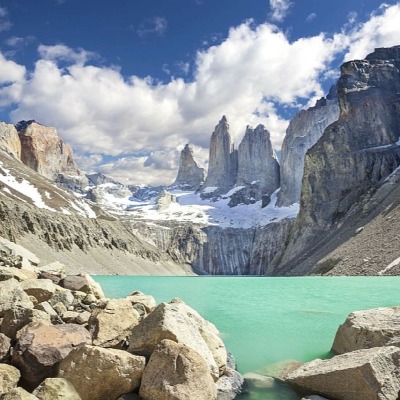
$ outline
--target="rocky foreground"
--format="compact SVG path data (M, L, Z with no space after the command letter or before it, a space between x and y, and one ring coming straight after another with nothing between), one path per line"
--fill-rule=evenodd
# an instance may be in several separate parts
M339 327L331 350L338 355L326 360L317 359L304 364L285 376L284 380L290 384L301 394L310 396L303 399L318 400L318 399L343 400L398 400L400 393L400 306L359 311L351 313L343 324Z
M242 391L243 379L235 369L233 358L228 353L215 326L201 317L197 312L178 299L157 305L153 297L136 292L122 299L107 299L99 285L88 275L66 275L64 266L57 262L39 267L39 259L27 250L4 239L0 239L0 399L5 400L125 400L132 399L155 400L232 400Z

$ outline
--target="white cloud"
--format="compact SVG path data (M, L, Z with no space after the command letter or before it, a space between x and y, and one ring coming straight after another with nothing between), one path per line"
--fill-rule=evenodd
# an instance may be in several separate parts
M317 16L318 15L314 12L312 13L311 13L306 17L306 21L309 22L313 21Z
M292 2L288 0L269 0L269 2L271 10L270 14L270 18L274 21L280 22L284 20L289 10L292 5Z
M168 26L167 18L159 16L155 16L155 17L148 19L141 24L137 30L137 34L141 37L146 37L152 35L160 36L164 35L167 30Z
M354 26L331 37L322 34L292 41L278 28L267 23L256 26L250 21L230 29L227 38L219 44L198 52L195 65L190 66L194 73L190 81L175 77L165 84L155 81L149 77L143 79L136 76L124 78L118 69L85 64L93 54L81 49L74 50L62 45L39 47L41 58L27 77L24 67L0 57L0 82L10 82L0 90L2 104L18 103L11 115L14 122L23 119L35 119L47 125L56 126L60 135L81 154L123 157L117 161L109 163L97 158L85 160L88 169L100 164L102 173L108 173L118 180L135 183L171 183L175 178L179 152L175 150L186 143L195 144L195 155L203 165L206 161L211 133L222 115L227 115L236 145L238 145L247 125L264 124L270 132L275 149L280 147L288 121L278 115L280 108L293 106L324 95L320 80L332 77L331 62L348 48L352 58L356 53L363 57L376 46L392 45L396 38L400 38L400 4L382 9L365 24ZM151 152L150 156L133 157L132 154L144 154ZM65 61L63 66L56 65L59 60Z
M0 6L0 32L3 32L9 30L12 26L12 24L10 20L9 22L8 15L8 10L4 7Z

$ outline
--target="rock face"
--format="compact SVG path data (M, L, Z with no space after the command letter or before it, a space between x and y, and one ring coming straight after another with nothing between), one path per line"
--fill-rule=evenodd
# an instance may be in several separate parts
M353 61L343 64L341 68L341 76L337 84L339 97L340 115L338 120L327 127L321 139L306 153L300 212L285 254L280 261L281 266L299 264L299 254L304 254L309 242L316 246L330 228L341 221L349 212L357 208L357 204L368 191L376 189L400 164L400 148L398 144L400 128L400 66L399 45L393 48L380 50L370 55L364 60Z
M257 200L259 200L263 194L272 194L280 185L280 172L278 159L272 147L270 139L270 134L263 125L259 125L254 129L248 126L242 141L238 148L238 171L236 183L237 186L249 186L257 181L259 194Z
M131 392L138 389L145 365L145 358L132 355L122 350L106 349L85 345L75 349L61 362L58 376L66 379L71 382L83 400L105 400L116 399L123 394Z
M278 195L277 206L288 206L292 204L300 202L301 187L304 168L304 160L306 153L321 137L326 127L337 120L339 116L339 106L336 86L333 86L327 96L317 101L315 106L299 112L291 121L287 129L285 138L282 145L281 162L281 189Z
M234 185L237 174L237 152L234 148L229 131L229 125L225 116L224 115L216 127L211 137L209 159L209 165L207 177L203 187L208 188L214 187L219 188L221 193L230 189Z
M193 154L193 147L187 143L181 153L178 174L176 179L173 185L188 189L195 190L199 189L204 181L205 177L205 172L203 168L200 168L194 159Z
M35 121L21 121L16 126L21 142L22 149L21 152L21 159L23 163L42 175L50 179L55 179L58 174L75 175L81 175L77 167L73 158L72 149L67 145L58 136L55 128L47 127L40 124Z
M217 400L217 390L205 360L195 351L185 345L167 339L161 341L152 354L148 364L145 369L143 376L139 394L143 400L175 400L180 399L213 400Z
M21 143L19 138L18 133L14 126L15 125L5 123L0 121L0 149L4 150L18 159L22 158L21 157Z
M333 353L341 354L357 350L391 345L400 347L400 307L390 307L386 308L378 308L354 312L349 315L344 323L338 328L332 348Z
M327 360L315 360L305 364L298 369L286 376L286 380L299 390L307 394L319 394L328 398L343 400L396 400L400 389L399 369L400 363L400 350L396 347L382 347L356 351L337 356Z

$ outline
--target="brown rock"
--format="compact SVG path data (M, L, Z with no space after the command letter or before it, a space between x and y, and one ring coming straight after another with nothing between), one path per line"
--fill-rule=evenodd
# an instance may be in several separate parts
M9 356L11 344L10 345L11 342L10 338L5 335L6 334L0 333L0 363L1 363L7 360Z
M92 279L89 275L79 276L81 275L70 275L66 277L61 281L61 286L67 289L74 291L78 291L83 292L87 294L91 293L98 299L104 299L105 297L103 292L99 284Z
M85 312L78 313L78 315L76 319L76 323L83 325L88 323L91 315L91 313L87 311L83 311Z
M58 136L55 128L47 127L40 124L34 121L23 121L17 124L17 128L22 147L21 156L22 162L40 174L50 179L54 179L58 174L81 175L74 161L72 149L67 145Z
M89 330L92 334L93 340L93 344L104 347L115 347L123 344L134 326L138 325L141 316L134 310L130 301L126 299L113 299L100 305L93 310L89 322Z
M185 345L169 340L162 340L159 345L155 349L143 374L139 395L144 400L187 400L191 399L202 400L217 400L217 390L209 371L209 367L203 358L195 351Z
M19 283L14 279L10 279L0 283L0 317L4 316L5 312L17 306L28 308L33 308L33 305L28 296L21 287Z
M6 335L13 340L16 340L17 332L25 326L32 322L42 322L46 324L50 324L50 316L43 311L38 310L29 308L20 307L18 306L6 312L0 327L0 331Z
M129 346L128 351L140 355L150 356L158 344L164 339L170 339L176 341L177 343L184 344L196 351L205 359L215 380L222 374L226 367L227 361L227 353L224 345L222 341L218 336L218 331L214 325L205 320L193 309L183 303L176 303L170 304L162 303L138 325L133 328L129 341Z
M312 394L318 394L328 398L343 400L397 400L400 387L400 349L394 346L358 350L340 355L327 360L315 360L304 365L287 375L286 381L302 392Z
M144 357L134 356L122 350L108 349L86 345L75 349L61 362L58 376L69 380L74 386L83 400L106 400L115 399L123 394L131 392L139 388L140 382L145 365L145 361Z
M4 364L0 364L0 395L8 392L14 388L16 387L21 375L19 370L16 368L10 365Z
M29 390L37 387L45 378L55 376L59 362L69 354L73 348L83 343L91 343L91 338L89 332L81 326L73 324L57 325L49 325L39 322L26 325L19 333L19 337L12 356L12 363L20 369L22 376L22 386Z
M344 323L338 328L332 348L333 352L340 354L356 350L383 346L394 345L400 347L400 307L388 307L386 308L378 308L354 312L349 315Z
M40 400L82 400L72 383L65 379L61 378L47 378L34 390L33 394Z
M21 282L21 286L28 295L33 296L37 299L39 303L49 300L52 297L56 290L55 286L51 280L47 279L29 279Z

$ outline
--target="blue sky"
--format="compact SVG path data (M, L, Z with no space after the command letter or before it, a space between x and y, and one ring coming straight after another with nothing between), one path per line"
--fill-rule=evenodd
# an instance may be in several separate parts
M400 44L400 4L396 1L358 0L347 1L303 0L199 0L0 0L0 120L15 122L22 119L34 119L57 128L60 136L73 147L79 164L88 171L99 170L124 182L137 183L171 183L175 176L180 150L187 141L195 145L195 154L201 163L207 163L209 137L222 114L226 114L231 125L231 133L238 145L247 125L262 123L270 130L274 148L279 149L289 120L300 108L311 105L326 92L337 77L339 65L345 60L364 57L376 47Z

